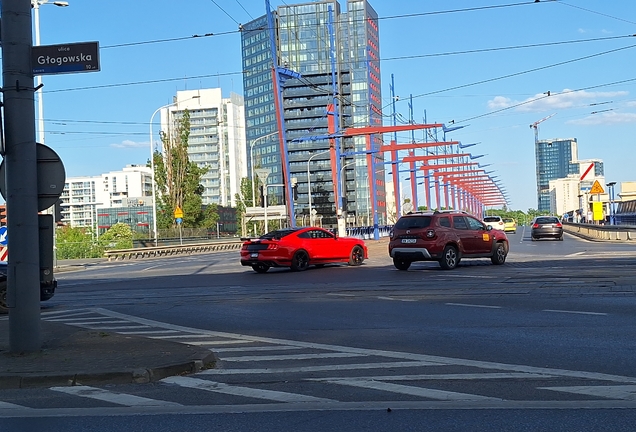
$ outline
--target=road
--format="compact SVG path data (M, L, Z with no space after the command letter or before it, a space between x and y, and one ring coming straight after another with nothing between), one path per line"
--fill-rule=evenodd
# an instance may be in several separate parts
M60 274L58 293L43 308L43 318L77 323L77 317L86 318L87 327L167 338L209 347L219 355L222 367L186 377L173 377L151 385L112 385L77 394L72 388L0 391L0 430L28 430L37 424L40 430L191 430L195 428L235 430L373 430L490 431L494 430L631 431L636 417L636 301L636 246L589 242L567 235L564 241L531 241L523 227L509 236L512 248L505 266L492 266L489 260L465 260L453 271L442 271L436 263L416 263L406 272L394 269L383 244L371 246L370 258L362 267L333 266L296 273L280 268L261 275L239 265L237 252L164 259L99 264L79 272Z

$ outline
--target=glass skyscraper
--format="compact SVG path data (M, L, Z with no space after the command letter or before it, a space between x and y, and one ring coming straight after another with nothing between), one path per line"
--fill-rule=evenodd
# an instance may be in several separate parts
M573 138L568 139L560 139L540 140L535 143L536 168L537 190L538 204L537 211L549 212L551 199L549 184L550 180L566 178L569 174L579 174L579 166L577 162L578 156L577 140Z
M284 179L279 141L272 76L272 56L270 46L270 31L265 15L242 26L242 42L246 131L249 159L247 168L269 168L271 173L267 183L279 185L294 178L298 185L295 206L297 221L301 224L309 224L309 184L311 184L311 204L324 225L336 225L336 204L333 199L333 178L329 150L327 105L337 102L338 132L347 128L382 125L379 55L379 39L377 15L366 0L347 0L347 12L342 12L339 2L332 0L278 7L274 15L274 38L279 66L301 73L301 78L287 80L282 88L284 118L290 179ZM366 136L340 139L342 195L346 197L345 207L349 223L370 224L373 219L369 186ZM384 156L376 152L371 159L376 178L376 205L381 224L385 219L386 211L383 164ZM285 198L282 186L269 189L268 196L271 205L282 204ZM331 40L335 41L335 65L331 59ZM372 149L380 146L379 138L373 138Z

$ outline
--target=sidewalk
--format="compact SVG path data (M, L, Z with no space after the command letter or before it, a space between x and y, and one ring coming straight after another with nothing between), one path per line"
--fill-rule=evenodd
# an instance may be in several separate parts
M19 354L9 354L9 322L6 316L0 319L0 389L16 388L125 383L144 383L156 381L168 376L196 372L202 369L214 367L217 358L211 351L198 347L169 341L84 329L60 323L41 321L41 333L42 349L39 353Z

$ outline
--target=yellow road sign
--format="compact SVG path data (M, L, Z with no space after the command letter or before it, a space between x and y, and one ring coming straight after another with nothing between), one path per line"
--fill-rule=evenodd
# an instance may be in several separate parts
M183 218L184 214L182 209L181 209L178 205L174 211L174 219Z
M590 191L590 194L603 194L604 192L605 191L597 179L593 184L593 185Z

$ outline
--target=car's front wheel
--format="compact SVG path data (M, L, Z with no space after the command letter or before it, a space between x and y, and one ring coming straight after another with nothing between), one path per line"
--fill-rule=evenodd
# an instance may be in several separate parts
M357 245L352 248L350 255L349 263L347 263L351 266L359 266L363 263L364 259L364 250L358 245Z
M459 260L458 252L457 248L451 245L447 245L444 249L442 256L439 262L441 267L446 270L451 270L457 267Z
M6 280L2 282L0 282L0 313L8 313L7 294L7 282Z
M497 265L501 265L505 263L506 257L507 255L505 247L503 243L497 243L495 250L491 258L491 260L492 264Z
M309 256L307 252L303 250L298 250L294 255L291 262L291 269L294 271L302 271L306 270L309 266Z
M253 270L258 273L266 273L269 269L270 267L262 263L260 263L252 265Z
M395 267L399 270L408 270L411 264L411 262L406 260L397 258L393 258L393 262Z

